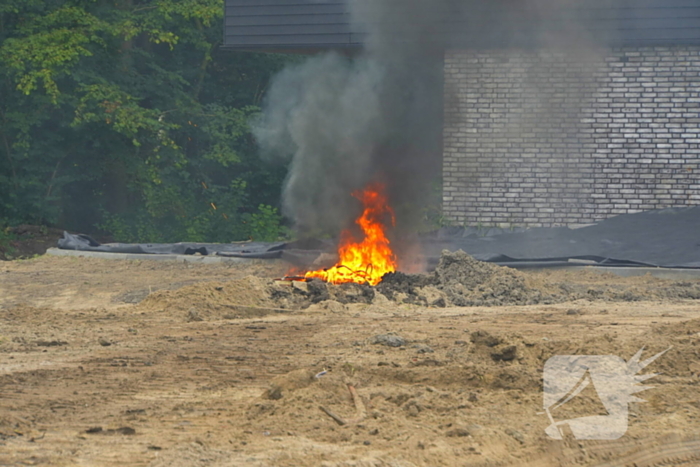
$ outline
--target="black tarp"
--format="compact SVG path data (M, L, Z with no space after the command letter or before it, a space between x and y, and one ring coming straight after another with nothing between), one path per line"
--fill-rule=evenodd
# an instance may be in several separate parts
M518 267L576 264L596 264L610 266L648 266L700 268L700 207L666 209L617 216L583 228L571 229L567 227L520 229L489 229L450 227L419 235L418 240L429 263L435 264L442 250L462 250L481 260ZM216 255L230 257L271 259L282 258L296 264L308 264L322 253L335 251L335 244L331 241L312 239L286 243L282 242L273 243L249 242L226 244L183 243L169 244L100 244L88 236L65 233L57 245L62 249L119 253L154 254Z
M129 244L119 243L101 244L87 235L64 232L63 238L58 241L59 249L99 252L130 254L161 254L192 255L196 254L205 255L219 255L224 256L272 259L281 257L281 252L287 244L283 242L274 243L250 242L227 244L188 243L160 244Z
M583 228L571 229L566 227L548 228L535 228L516 232L500 231L493 232L470 228L445 228L422 236L421 241L424 253L429 257L439 255L441 249L461 249L473 255L502 255L518 260L535 260L587 257L596 257L655 266L700 268L700 207L672 208L617 216Z
M310 239L293 242L276 242L272 243L260 242L242 242L226 244L197 243L147 244L133 244L117 243L101 244L88 235L64 232L63 237L58 242L58 249L99 252L130 254L140 254L209 255L257 259L272 259L281 258L283 250L293 250L313 253L317 256L325 251L330 251L334 250L334 244L329 241Z

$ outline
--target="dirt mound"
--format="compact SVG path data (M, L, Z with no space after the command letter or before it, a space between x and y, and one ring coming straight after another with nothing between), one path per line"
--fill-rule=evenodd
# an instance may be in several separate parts
M187 286L174 290L167 290L154 292L144 299L139 305L141 309L152 311L164 311L180 313L187 321L200 321L206 319L228 319L260 316L271 313L278 304L271 297L268 281L253 276L249 276L244 278L227 282L209 282Z
M227 319L260 316L276 312L303 310L310 308L338 312L346 309L348 304L400 304L404 303L437 307L453 306L508 305L552 303L563 298L549 293L524 274L512 269L478 261L460 250L455 253L444 252L437 269L431 274L406 274L399 272L387 274L377 287L352 283L338 285L328 284L318 279L307 282L272 281L252 277L226 282L216 282L191 285L172 291L158 291L148 296L139 306L148 310L175 310L190 322L206 319Z
M700 283L688 281L671 281L655 278L649 275L640 277L622 278L616 275L577 271L576 278L589 275L590 283L571 282L565 276L528 274L514 269L480 261L460 250L456 252L443 251L438 265L434 273L413 275L399 273L387 274L376 290L394 302L409 303L425 306L493 306L551 304L577 300L600 300L614 302L630 302L646 300L673 300L700 299Z
M432 291L434 287L438 285L436 275L406 274L399 272L386 274L381 281L376 290L390 300L401 302L405 301L416 304L445 306L444 298L440 294L431 302L426 291ZM441 298L443 302L438 302Z
M513 269L479 261L460 250L453 253L444 250L434 274L438 283L438 288L444 292L447 298L453 306L506 305L534 304L543 303L553 303L562 299L546 291L541 284L537 285L523 273Z
M455 253L444 252L436 271L429 274L406 274L399 272L387 274L377 287L352 283L338 285L328 284L316 279L306 282L273 281L252 277L225 282L201 283L170 291L158 291L151 294L138 305L147 310L177 310L189 321L256 316L278 311L304 310L309 308L342 311L348 304L405 303L434 307L548 303L557 301L557 297L534 285L532 280L516 270L478 261L459 250Z
M328 284L318 279L307 282L295 282L263 279L251 276L233 281L194 284L172 291L159 291L151 294L139 305L147 310L177 310L187 321L200 321L206 319L231 319L261 316L273 313L305 310L343 312L353 303L384 307L399 304L409 304L432 307L463 306L495 306L549 304L578 300L624 301L700 299L700 282L675 282L647 277L605 280L606 276L592 275L588 283L571 282L566 276L528 274L514 269L476 260L461 250L456 252L444 251L435 272L427 274L408 274L397 272L385 275L381 283L375 287L351 283L338 285Z
M560 296L558 288L548 290L545 284L537 282L523 273L513 269L479 261L460 250L456 252L443 251L438 266L432 274L412 275L397 273L387 275L376 289L391 300L427 306L481 306L518 305L559 302L565 298Z
M372 303L376 295L375 288L368 285L363 285L352 283L338 285L328 284L318 279L313 279L308 282L298 282L276 281L269 286L270 298L282 308L288 308L305 309L314 304L322 304L330 301L342 304L360 303L367 304Z

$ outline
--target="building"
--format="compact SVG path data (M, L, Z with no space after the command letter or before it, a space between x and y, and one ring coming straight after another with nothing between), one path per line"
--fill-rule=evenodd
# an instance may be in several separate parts
M700 0L567 0L554 10L538 0L491 0L459 2L452 0L430 36L444 50L445 102L443 173L443 214L458 224L537 226L586 224L616 215L652 209L700 204ZM226 0L225 46L233 49L311 53L329 49L358 50L365 38L362 28L352 25L345 0Z

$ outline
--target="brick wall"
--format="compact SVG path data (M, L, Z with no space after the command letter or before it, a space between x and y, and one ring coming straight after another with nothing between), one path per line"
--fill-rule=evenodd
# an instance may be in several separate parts
M485 52L452 51L445 55L445 111L443 189L443 208L446 218L460 224L535 226L586 224L616 215L668 207L700 204L700 47L614 49L596 53L565 54L554 52L499 51Z

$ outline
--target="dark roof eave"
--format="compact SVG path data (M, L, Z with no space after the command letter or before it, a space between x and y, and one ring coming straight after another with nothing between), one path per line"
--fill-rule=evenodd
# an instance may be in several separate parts
M344 53L353 53L362 49L362 44L335 43L321 45L317 44L296 44L290 45L276 44L272 45L268 44L262 45L222 45L221 48L230 51L258 53L265 53L314 54L334 50Z
M345 54L355 53L363 48L363 44L359 42L339 42L333 43L261 44L225 44L221 46L224 50L265 53L314 54L331 50L335 50ZM612 48L629 47L700 46L700 37L697 38L666 38L634 39L612 38L608 39L606 46ZM535 42L529 44L524 42L515 42L506 39L505 41L487 41L483 42L468 40L462 43L456 41L438 47L445 50L471 49L488 50L508 48L541 48L543 44ZM560 46L567 46L563 42Z

